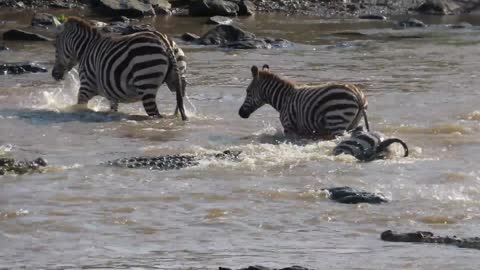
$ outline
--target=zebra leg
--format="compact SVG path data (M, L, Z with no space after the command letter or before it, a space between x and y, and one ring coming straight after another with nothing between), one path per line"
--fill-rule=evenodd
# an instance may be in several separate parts
M119 103L116 101L112 101L111 99L110 104L110 112L118 112Z
M87 105L89 100L93 98L96 94L96 93L88 88L84 87L80 87L80 88L77 99L77 105Z
M142 97L142 101L144 108L146 112L149 116L154 117L162 118L162 116L159 112L157 107L155 97L156 99L156 95L152 94L144 94Z

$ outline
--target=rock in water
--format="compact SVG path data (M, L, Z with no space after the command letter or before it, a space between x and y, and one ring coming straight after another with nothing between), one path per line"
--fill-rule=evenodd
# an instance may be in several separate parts
M7 30L3 35L3 39L6 40L14 40L21 41L19 40L26 41L50 41L51 39L41 35L25 31L17 29Z
M166 0L152 0L151 2L156 14L159 15L171 15L171 8L172 6L170 2Z
M148 1L132 0L120 0L122 1L114 0L99 0L102 6L108 15L122 15L135 17L148 16L155 16L156 14L152 3L157 1L152 1L146 0Z
M221 16L213 16L208 19L207 24L224 25L228 25L232 23L233 21L232 19L227 17Z
M113 33L117 34L126 35L138 32L149 31L156 31L154 27L150 25L130 25L129 23L119 22L113 22L106 26L102 28L101 28L103 32L109 33Z
M181 38L182 40L188 42L195 42L199 39L201 38L199 36L192 33L187 33L189 32L185 33L181 36Z
M359 16L359 19L372 20L387 20L387 17L382 15L368 14L370 15L363 15Z
M62 9L69 9L75 6L70 3L68 3L64 1L53 1L53 2L49 4L50 9L51 8Z
M395 29L413 28L417 27L419 28L426 27L425 23L419 20L411 18L409 18L409 19L397 22L395 26Z
M51 26L55 27L61 24L56 17L50 14L46 13L36 13L32 19L31 25L34 26L39 26L43 27L47 26Z
M37 172L41 172L40 168L47 166L47 161L42 158L38 158L32 161L17 161L12 158L0 157L0 176L8 173L13 174L23 174Z
M249 16L255 14L256 7L254 3L253 3L249 0L233 0L231 1L237 4L239 8L238 15L241 16Z
M337 187L331 188L322 189L328 191L329 197L332 200L340 203L349 204L365 203L376 204L384 203L389 201L381 194L376 194L358 190L354 189L350 187Z
M473 25L467 22L460 22L462 23L458 23L456 24L450 25L450 28L455 29L461 29L472 28L473 26Z
M461 11L461 7L459 5L452 1L448 0L427 0L416 9L416 11L423 14L434 15L453 15L458 13Z
M226 43L221 45L221 47L233 49L267 49L271 48L271 44L266 43L265 40L261 39L249 39L251 40L235 41Z
M34 63L23 63L21 64L0 64L0 75L4 75L8 74L17 75L27 73L43 73L47 72L47 69Z
M239 11L239 6L235 3L229 1L219 0L191 0L189 8L189 14L192 16L217 16L215 15L224 16L236 16Z
M229 43L255 39L255 35L252 33L243 30L235 26L229 25L219 25L212 29L206 33L200 38L198 42L203 45L218 45L225 44Z

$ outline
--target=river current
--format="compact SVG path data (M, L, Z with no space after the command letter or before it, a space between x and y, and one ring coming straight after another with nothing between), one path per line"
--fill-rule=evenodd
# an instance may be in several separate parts
M64 82L55 82L48 73L0 77L0 151L18 158L45 157L51 165L44 174L0 176L0 269L214 269L219 266L240 267L257 264L274 267L297 265L318 269L478 269L478 251L448 246L381 242L380 233L385 230L409 231L428 230L440 235L480 236L480 171L478 167L480 144L479 50L480 38L479 17L421 18L432 25L425 29L393 30L388 22L345 20L323 20L318 18L274 15L259 15L236 20L241 27L258 35L285 38L296 43L293 48L262 50L229 50L180 43L188 58L188 96L194 106L187 103L188 123L172 117L176 100L164 85L160 90L157 100L166 119L147 119L140 103L120 104L119 113L107 113L108 103L100 97L89 103L90 112L73 109L79 85L77 72L72 71ZM266 105L246 120L239 117L238 112L251 78L250 66L269 64L272 71L299 83L313 83L334 80L362 84L369 101L368 113L371 127L388 135L403 138L411 148L411 157L360 163L351 158L331 156L335 142L289 141L283 136L278 113ZM227 149L243 150L241 162L207 160L192 168L170 171L113 168L101 165L108 160L139 155L204 154ZM1 62L36 61L51 70L54 62L54 49L51 43L7 43L11 50L0 53ZM319 188L347 186L385 194L392 202L380 205L344 205L327 200ZM187 31L201 34L209 28L203 25L204 18L158 17L144 22L153 22L159 30L175 36ZM30 17L0 11L0 31L16 27L27 27ZM464 29L451 29L448 24L469 20L475 27ZM364 34L337 35L332 33L346 31Z

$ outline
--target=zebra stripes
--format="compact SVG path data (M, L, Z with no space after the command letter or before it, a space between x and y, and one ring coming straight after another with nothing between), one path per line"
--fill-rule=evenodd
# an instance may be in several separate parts
M372 132L365 130L361 125L351 132L350 138L341 141L334 149L332 154L337 155L344 154L353 156L359 160L364 161L371 161L377 159L385 159L390 153L388 147L395 142L401 144L404 149L404 157L407 157L409 153L407 144L398 138L393 138L385 139L383 135L377 132Z
M184 83L184 74L180 73L185 70L186 64L183 52L167 37L163 34L158 32L146 31L123 36L104 36L87 22L79 18L70 17L63 27L63 31L58 34L56 40L56 59L52 74L54 79L59 80L78 63L79 67L80 85L78 97L78 104L86 104L92 98L97 95L103 96L109 100L113 111L117 111L119 102L133 102L141 100L146 112L150 116L161 117L155 100L158 89L165 82L170 90L176 93L177 106L183 120L187 119L183 104L183 97L185 92Z
M333 83L309 86L299 86L281 78L269 71L269 66L265 64L261 72L255 65L251 69L253 79L247 89L246 98L239 111L240 118L248 118L256 110L265 104L269 104L280 113L280 120L286 134L317 137L324 139L331 139L355 128L363 116L367 128L368 124L366 113L368 102L363 92L354 85Z

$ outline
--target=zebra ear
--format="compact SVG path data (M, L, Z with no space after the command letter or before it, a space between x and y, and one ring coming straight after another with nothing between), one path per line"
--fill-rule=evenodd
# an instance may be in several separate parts
M258 67L254 65L254 66L251 67L252 76L255 78L256 77L258 77L259 73Z
M269 65L265 64L264 64L262 68L263 71L269 71Z

